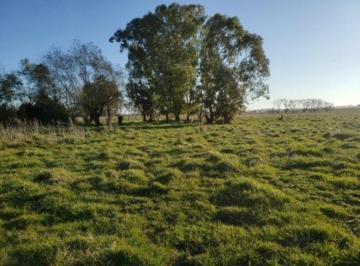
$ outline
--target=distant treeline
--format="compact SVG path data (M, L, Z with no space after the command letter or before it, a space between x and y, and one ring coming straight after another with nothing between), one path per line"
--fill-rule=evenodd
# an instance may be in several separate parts
M333 104L325 101L321 99L303 99L295 100L287 99L281 98L283 99L278 99L274 101L273 102L273 106L274 110L278 111L283 110L286 112L291 111L309 111L322 110L320 109L327 110L331 109L335 106Z
M25 121L37 120L42 123L65 123L71 120L75 122L77 117L83 117L85 122L100 125L100 116L106 115L108 123L114 114L120 114L122 107L142 115L144 121L151 121L160 116L169 121L172 116L177 121L184 116L188 122L193 115L210 123L217 121L230 122L236 113L243 111L249 101L259 97L268 97L268 87L265 80L269 75L269 61L266 57L262 45L262 38L245 30L237 17L229 17L219 14L206 17L204 7L200 5L187 5L172 4L158 6L155 10L142 17L131 20L124 29L118 29L110 39L111 42L119 42L121 51L127 50L128 60L126 67L128 80L124 83L122 73L103 57L99 48L91 43L81 43L77 41L66 51L56 48L47 52L39 63L33 63L26 59L22 60L20 70L1 74L0 79L0 105L1 111L0 120L5 124L12 123L17 119Z

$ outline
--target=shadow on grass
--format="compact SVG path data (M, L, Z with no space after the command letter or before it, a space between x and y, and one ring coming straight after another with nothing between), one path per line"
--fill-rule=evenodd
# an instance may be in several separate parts
M148 130L153 129L151 130L158 129L176 129L192 127L196 127L203 124L199 123L192 123L170 122L169 123L163 122L154 123L138 122L129 122L122 125L118 126L119 129L131 129Z

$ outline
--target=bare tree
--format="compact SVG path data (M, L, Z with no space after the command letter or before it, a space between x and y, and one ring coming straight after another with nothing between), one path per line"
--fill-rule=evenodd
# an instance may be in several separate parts
M114 67L111 63L104 58L99 48L92 43L82 43L75 39L68 50L64 51L59 48L52 48L43 58L43 62L48 68L53 78L57 90L63 103L66 107L73 122L75 122L76 117L81 115L82 111L83 111L80 97L82 96L83 88L87 85L93 82L101 76L105 77L118 85L118 87L122 87L122 72ZM109 118L114 111L110 107L106 110Z
M273 105L274 109L278 111L279 112L280 112L282 105L282 99L278 99L273 101Z

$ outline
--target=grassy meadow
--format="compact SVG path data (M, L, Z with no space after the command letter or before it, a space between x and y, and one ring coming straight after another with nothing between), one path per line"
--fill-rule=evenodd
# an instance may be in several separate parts
M79 128L66 129L2 130L0 136L0 265L360 265L360 110L339 110L327 112L285 114L282 122L277 114L243 114L230 125L170 124L147 124L135 122L111 129Z

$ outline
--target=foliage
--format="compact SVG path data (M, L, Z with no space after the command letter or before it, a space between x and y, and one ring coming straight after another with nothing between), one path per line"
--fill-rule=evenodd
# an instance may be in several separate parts
M180 115L185 113L189 122L191 115L198 113L202 118L202 112L206 112L207 120L210 124L220 117L226 123L231 121L235 114L244 109L247 101L263 96L267 97L268 87L264 81L269 74L268 61L263 50L261 37L245 31L236 17L230 18L217 14L207 19L205 17L204 7L197 5L186 5L173 4L159 6L153 11L140 18L136 18L127 24L126 28L116 31L110 39L111 42L115 41L120 43L121 51L128 50L128 58L127 69L129 73L127 88L128 96L140 110L145 121L148 115L151 122L157 112L163 115L169 120L169 114L173 114L176 121L180 121Z
M2 122L4 126L16 124L16 119L19 118L28 122L36 120L43 124L55 123L59 122L68 123L68 115L66 109L59 101L57 91L55 90L53 81L47 66L40 64L33 64L27 59L21 60L21 70L17 72L5 74L0 80L0 99L1 107L0 122Z
M359 265L360 252L359 181L360 167L359 136L360 120L359 109L322 112L285 114L282 122L273 114L244 114L230 125L172 124L150 124L131 122L112 130L108 129L47 127L0 129L0 265L259 265Z
M20 90L22 83L18 76L14 73L6 73L8 74L1 75L0 78L0 104L4 106L8 106L12 104L12 102L16 99L16 95Z
M87 120L95 121L98 127L100 122L99 116L106 113L108 124L111 119L112 115L118 112L120 106L122 94L120 90L121 85L122 72L114 67L111 63L104 58L99 48L91 43L82 43L75 40L67 52L55 47L45 55L41 63L36 64L27 59L20 60L20 71L7 73L0 76L0 101L1 111L0 120L4 125L15 123L16 118L33 122L35 120L43 124L56 123L67 123L70 117L73 123L77 122L75 118L82 116ZM97 88L89 91L90 87ZM90 91L95 94L89 96Z
M95 121L96 126L100 126L100 117L103 113L105 108L106 108L109 116L109 120L111 120L111 115L112 109L116 110L120 101L121 94L119 90L115 81L111 80L107 80L105 76L98 76L94 82L85 84L81 92L80 101L83 108L90 118L90 122Z
M201 78L204 101L204 105L206 112L207 121L211 123L219 117L226 122L230 122L236 113L244 109L248 99L254 99L263 96L267 96L268 88L263 79L269 75L268 60L265 56L262 46L262 38L254 34L251 34L244 30L237 17L228 17L217 14L207 20L204 29L201 53Z
M68 118L69 120L68 114L64 106L60 104L57 98L52 99L44 92L37 94L34 104L30 102L26 103L20 105L17 115L20 119L24 121L31 122L37 121L44 125L49 124L64 123L64 124L68 123Z
M12 125L10 124L15 124L16 113L16 109L13 103L17 99L17 95L21 89L22 83L18 76L14 73L7 73L0 76L0 123L5 126Z
M172 4L168 6L164 5L158 6L155 11L147 14L141 18L136 18L129 22L124 30L118 30L110 40L120 42L121 49L128 49L128 62L127 67L129 74L129 82L127 86L128 95L140 109L145 119L147 114L152 121L156 110L158 110L168 118L169 113L173 113L177 121L181 120L179 115L183 112L185 103L185 95L190 93L195 88L197 59L197 35L204 19L204 10L202 6L196 5L186 5Z
M74 124L77 116L83 116L87 119L94 120L98 126L99 120L96 118L100 115L93 116L100 109L89 111L94 108L94 104L91 108L88 104L84 104L84 88L95 87L99 83L98 79L105 79L119 87L121 82L122 72L114 67L109 61L104 58L100 49L92 43L82 43L75 39L73 43L67 51L56 48L51 49L44 57L43 61L49 70L61 102L66 108ZM107 114L110 118L113 113L117 112L118 105L113 100L109 100L107 107ZM91 97L94 100L101 95L95 94L86 96L87 100ZM121 93L117 89L119 96ZM104 107L102 107L100 111L103 111Z

